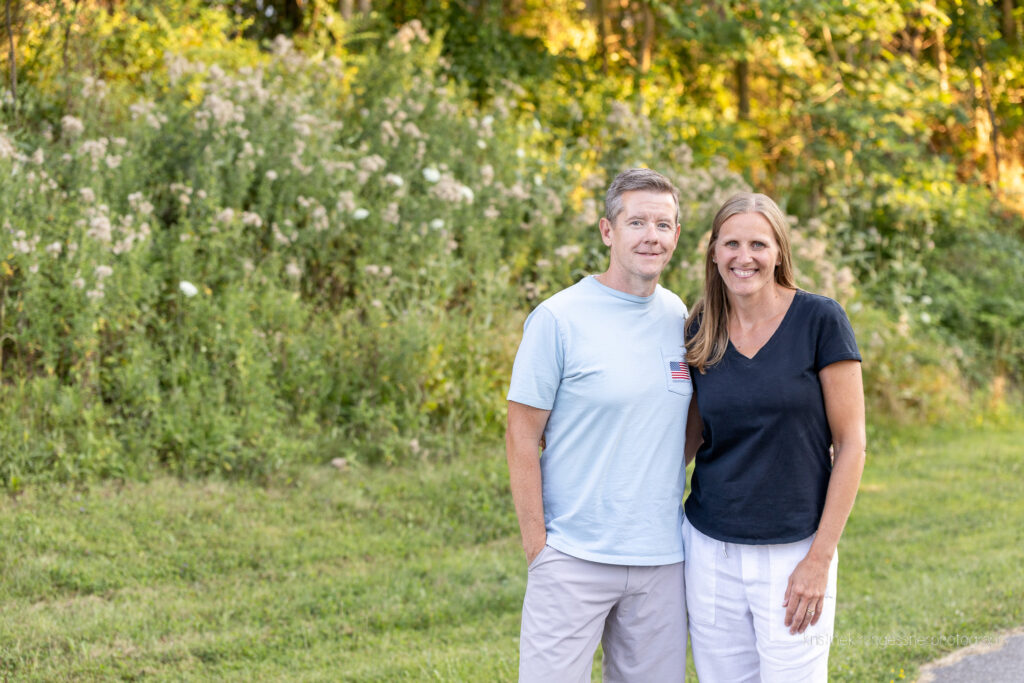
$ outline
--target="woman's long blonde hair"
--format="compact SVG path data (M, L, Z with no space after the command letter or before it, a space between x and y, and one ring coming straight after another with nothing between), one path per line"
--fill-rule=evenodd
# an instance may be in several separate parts
M775 282L790 289L796 289L789 235L788 221L775 202L764 194L743 192L734 195L724 202L714 218L711 235L705 257L705 280L701 297L690 311L686 336L686 361L703 374L707 367L717 364L724 356L729 340L728 324L730 308L725 284L713 259L714 251L722 225L732 216L748 213L757 213L765 217L772 228L780 253L780 263L775 269ZM694 333L694 323L700 321L699 329Z

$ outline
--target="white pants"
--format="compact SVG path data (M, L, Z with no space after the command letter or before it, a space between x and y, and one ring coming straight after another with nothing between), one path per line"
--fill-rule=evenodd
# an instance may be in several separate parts
M795 543L768 545L750 545L720 542L699 532L686 520L682 526L686 551L685 582L691 644L698 677L701 683L781 682L790 683L815 683L827 681L829 647L832 637L836 604L837 554L832 558L822 613L818 622L801 633L791 635L785 623L784 598L790 574L807 553L813 537Z
M684 563L656 566L622 566L592 562L572 557L547 545L529 566L522 618L519 682L585 683L590 681L593 657L599 641L603 644L603 678L604 682L659 683L682 683L685 677L687 632L684 597Z

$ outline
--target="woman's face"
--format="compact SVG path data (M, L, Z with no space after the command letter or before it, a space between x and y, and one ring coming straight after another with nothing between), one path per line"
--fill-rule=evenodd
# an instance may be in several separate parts
M780 249L772 228L767 219L759 213L745 213L732 216L723 223L714 246L713 258L730 295L746 297L772 290L764 288L775 283L775 268L780 262Z

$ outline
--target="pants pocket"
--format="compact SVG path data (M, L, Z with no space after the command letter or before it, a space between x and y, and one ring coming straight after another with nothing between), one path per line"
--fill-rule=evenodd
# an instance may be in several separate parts
M817 623L809 626L803 633L791 634L790 628L785 625L786 608L783 603L790 576L798 563L804 559L814 537L795 543L773 545L769 546L769 556L771 581L769 610L770 614L769 629L769 639L775 641L800 640L809 642L819 640L825 641L830 639L834 622L836 602L838 551L835 553L829 567L827 583L820 616Z

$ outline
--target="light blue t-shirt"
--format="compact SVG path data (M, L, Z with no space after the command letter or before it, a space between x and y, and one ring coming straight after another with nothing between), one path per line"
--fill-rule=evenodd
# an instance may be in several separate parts
M547 543L555 549L581 559L617 565L662 565L684 560L681 530L685 472L684 455L685 425L692 387L684 357L683 334L687 309L679 297L658 285L653 295L642 298L604 286L591 276L549 298L533 311L524 325L524 334L514 364L508 400L551 411L545 432L546 447L540 459Z

